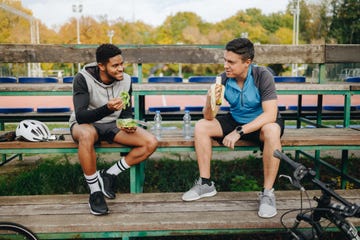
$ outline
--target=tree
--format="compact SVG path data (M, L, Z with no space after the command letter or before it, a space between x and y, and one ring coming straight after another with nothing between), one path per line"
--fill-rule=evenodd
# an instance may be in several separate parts
M335 39L336 43L347 44L360 44L360 0L333 0L332 3L333 13L332 22L330 26L329 38Z
M331 14L330 5L331 7L330 1L332 0L321 0L321 2L317 4L313 3L311 5L310 3L308 8L310 13L309 26L308 24L309 31L309 38L311 39L311 43L320 43L324 44L326 39L328 35L331 22Z
M153 31L151 26L139 21L132 23L121 20L123 21L119 22L118 22L113 25L112 29L115 31L114 40L113 42L119 44L151 44L153 43L151 37L152 31Z
M160 33L161 34L156 37L160 36L165 37L165 41L163 40L159 40L162 42L166 42L171 44L175 44L181 42L185 42L185 39L183 37L183 30L189 27L193 27L198 28L201 34L203 34L202 30L204 30L206 25L202 21L200 17L194 13L190 12L180 12L172 16L167 17L163 24L158 29ZM163 35L165 34L169 36L167 36Z
M311 13L307 4L305 0L290 0L287 9L287 14L291 15L293 17L296 10L298 1L299 1L299 9L300 13L299 18L299 42L305 43L309 43L311 42L312 30L310 26L311 24ZM294 24L295 19L291 20L291 24ZM286 27L293 29L293 26L290 27L289 25Z
M209 44L209 42L207 38L202 33L201 35L200 29L196 26L189 26L185 28L184 28L182 32L183 43L186 44Z
M7 11L0 7L0 43L13 43L16 38L16 43L31 43L30 24L29 20L15 13ZM18 10L26 15L31 16L32 14L30 10L26 9L21 6L21 2L17 1L1 1L5 4L10 7Z
M292 44L292 30L287 28L282 28L284 27L280 28L279 28L272 36L271 42L278 44Z
M274 33L281 28L285 28L292 29L292 21L293 21L292 17L290 13L273 13L260 19L262 21L260 21L262 25L265 29L271 33Z
M301 0L300 3L300 10L299 27L299 31L300 39L305 43L310 43L311 41L312 32L310 27L311 23L311 16L309 8L306 3L305 0Z

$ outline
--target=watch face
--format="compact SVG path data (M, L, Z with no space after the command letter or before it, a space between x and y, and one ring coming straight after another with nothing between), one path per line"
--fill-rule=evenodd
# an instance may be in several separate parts
M238 126L235 128L238 134L239 133L242 131L242 126Z

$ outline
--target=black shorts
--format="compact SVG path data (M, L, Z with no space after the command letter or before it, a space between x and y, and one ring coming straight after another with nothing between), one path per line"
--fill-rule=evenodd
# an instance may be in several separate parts
M217 115L216 118L219 122L221 126L223 133L223 137L219 137L213 138L216 140L221 144L224 137L225 136L234 130L235 128L236 127L240 125L244 125L244 123L239 123L234 120L234 119L229 112L228 114L222 115ZM263 150L263 142L260 141L260 130L257 130L257 131L246 134L244 134L241 138L241 139L246 140L248 140L256 143L259 144L261 150ZM278 116L276 120L276 123L280 126L281 130L281 135L279 136L282 136L284 132L284 120L280 117L282 116Z
M113 143L114 138L115 136L120 130L117 126L116 121L112 121L114 122L104 123L94 123L92 124L95 128L98 134L99 138L96 144L98 144L103 140L108 142L109 143ZM76 124L73 124L70 128L71 136L72 134L72 127Z

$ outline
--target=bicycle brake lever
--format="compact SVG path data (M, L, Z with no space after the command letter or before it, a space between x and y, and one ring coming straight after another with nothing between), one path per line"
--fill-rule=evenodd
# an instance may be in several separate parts
M282 174L280 174L278 178L279 178L279 179L283 177L284 178L288 179L291 184L293 184L292 178L290 176Z
M279 177L279 179L283 177L284 178L288 179L291 184L295 187L301 190L301 191L305 191L305 188L302 186L301 185L299 181L290 177L291 176L280 174Z

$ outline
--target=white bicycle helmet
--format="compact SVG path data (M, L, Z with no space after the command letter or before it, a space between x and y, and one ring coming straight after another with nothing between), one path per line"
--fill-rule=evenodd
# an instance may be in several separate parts
M48 128L45 124L39 121L35 120L24 120L19 123L19 124L16 129L16 137L19 138L23 138L29 141L35 142L42 141L46 141L51 140L52 137Z

